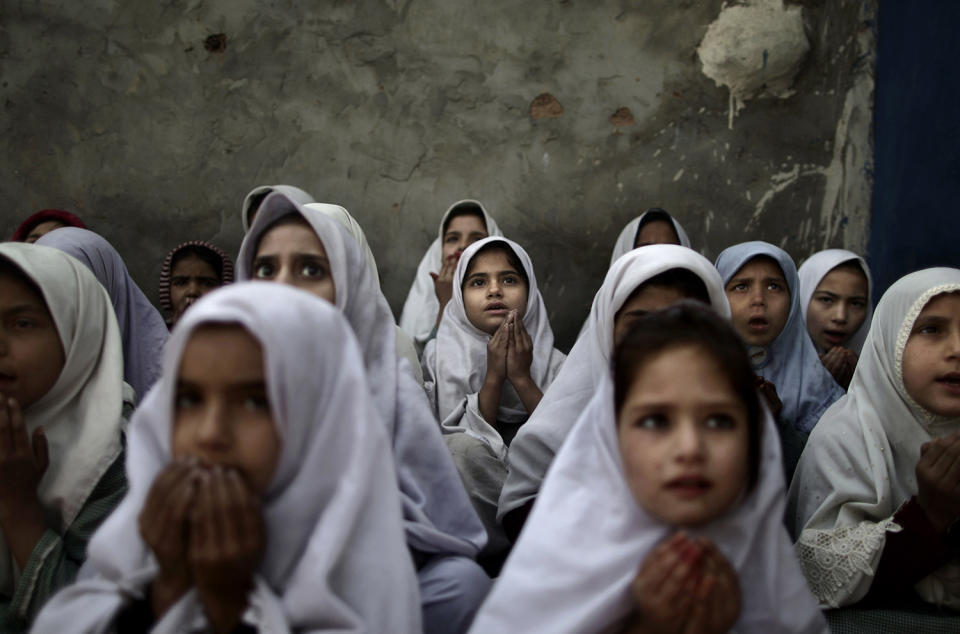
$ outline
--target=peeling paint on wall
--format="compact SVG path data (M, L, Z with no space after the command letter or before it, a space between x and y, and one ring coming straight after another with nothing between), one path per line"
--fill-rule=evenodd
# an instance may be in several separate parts
M732 130L734 117L744 106L747 100L757 97L789 98L793 93L793 82L810 48L804 29L801 6L784 7L782 0L754 0L741 4L726 6L708 29L697 50L703 73L718 85L727 87L730 91L729 126Z

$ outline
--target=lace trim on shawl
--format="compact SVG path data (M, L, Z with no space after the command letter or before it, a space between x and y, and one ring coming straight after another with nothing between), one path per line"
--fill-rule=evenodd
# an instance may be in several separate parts
M903 529L890 518L879 523L866 521L856 525L827 530L813 529L804 529L795 547L800 564L811 590L822 606L838 607L853 594L863 576L872 577L875 573L872 562L885 543L885 532L899 532Z
M902 372L904 350L916 320L928 302L934 297L941 294L960 291L960 284L953 283L937 285L929 289L918 298L907 313L898 334L895 349L895 369L898 390L903 396L910 408L919 413L921 420L929 426L948 419L928 411L915 401L906 391Z

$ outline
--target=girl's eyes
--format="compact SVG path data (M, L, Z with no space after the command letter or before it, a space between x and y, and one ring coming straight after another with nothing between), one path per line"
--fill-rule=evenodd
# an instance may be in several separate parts
M323 267L315 263L305 263L302 267L300 273L302 276L311 278L316 277L321 277L325 275Z
M866 307L866 302L861 300L855 300L851 302L852 306L859 309L865 309Z
M833 300L829 297L825 296L817 297L817 301L824 304L831 304Z
M915 332L921 334L936 334L939 332L939 328L934 325L924 325L926 326L921 326L917 328Z
M735 428L735 423L734 419L727 415L723 414L716 414L707 418L705 422L705 427L708 429L721 430L729 430Z
M475 278L470 281L469 286L474 287L481 287L485 285L485 280L482 278Z
M25 318L19 318L14 321L14 326L19 329L28 329L36 327L38 324L33 320Z
M265 263L255 264L254 273L254 277L262 279L270 278L274 276L274 268L271 264Z
M732 291L746 291L748 287L746 283L740 283L734 284L731 288Z
M512 276L505 276L503 279L503 283L510 284L514 284L518 281L516 277Z
M244 409L255 412L269 411L269 401L265 395L249 395L244 399L243 404Z
M640 418L634 422L636 427L648 430L656 430L663 429L669 426L669 422L664 415L649 415Z
M768 286L768 289L771 290L775 291L779 291L783 290L783 286L780 284L775 282L771 282Z
M175 408L178 410L187 409L196 406L201 401L197 394L190 392L178 392L175 397Z

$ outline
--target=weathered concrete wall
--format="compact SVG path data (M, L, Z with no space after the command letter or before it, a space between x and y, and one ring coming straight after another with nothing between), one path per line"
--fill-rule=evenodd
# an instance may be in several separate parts
M283 0L20 2L0 0L0 69L3 106L0 185L6 196L0 231L8 236L22 217L43 206L74 210L118 247L144 289L151 293L165 251L185 238L210 239L235 253L241 238L239 204L252 186L282 182L306 188L319 200L345 205L366 228L390 303L398 312L421 255L435 235L440 213L456 198L482 199L506 233L530 250L560 344L569 347L604 272L614 240L624 223L648 206L662 206L680 218L698 249L711 258L731 243L754 237L781 244L798 258L827 245L864 248L870 192L873 1L800 2L810 47L789 99L751 99L728 128L729 94L702 74L696 48L721 10L721 0L470 2L462 0L345 0L307 4ZM533 118L531 105L546 92L563 108L561 116ZM224 33L225 48L207 37Z

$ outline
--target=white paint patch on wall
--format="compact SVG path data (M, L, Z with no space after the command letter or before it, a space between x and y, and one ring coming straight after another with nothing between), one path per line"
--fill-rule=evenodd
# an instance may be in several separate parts
M742 4L726 6L708 29L697 50L703 73L719 86L727 86L730 92L730 99L728 124L732 130L734 117L744 106L747 100L757 97L787 98L793 94L792 83L810 48L804 29L801 6L784 7L782 0L754 0Z

